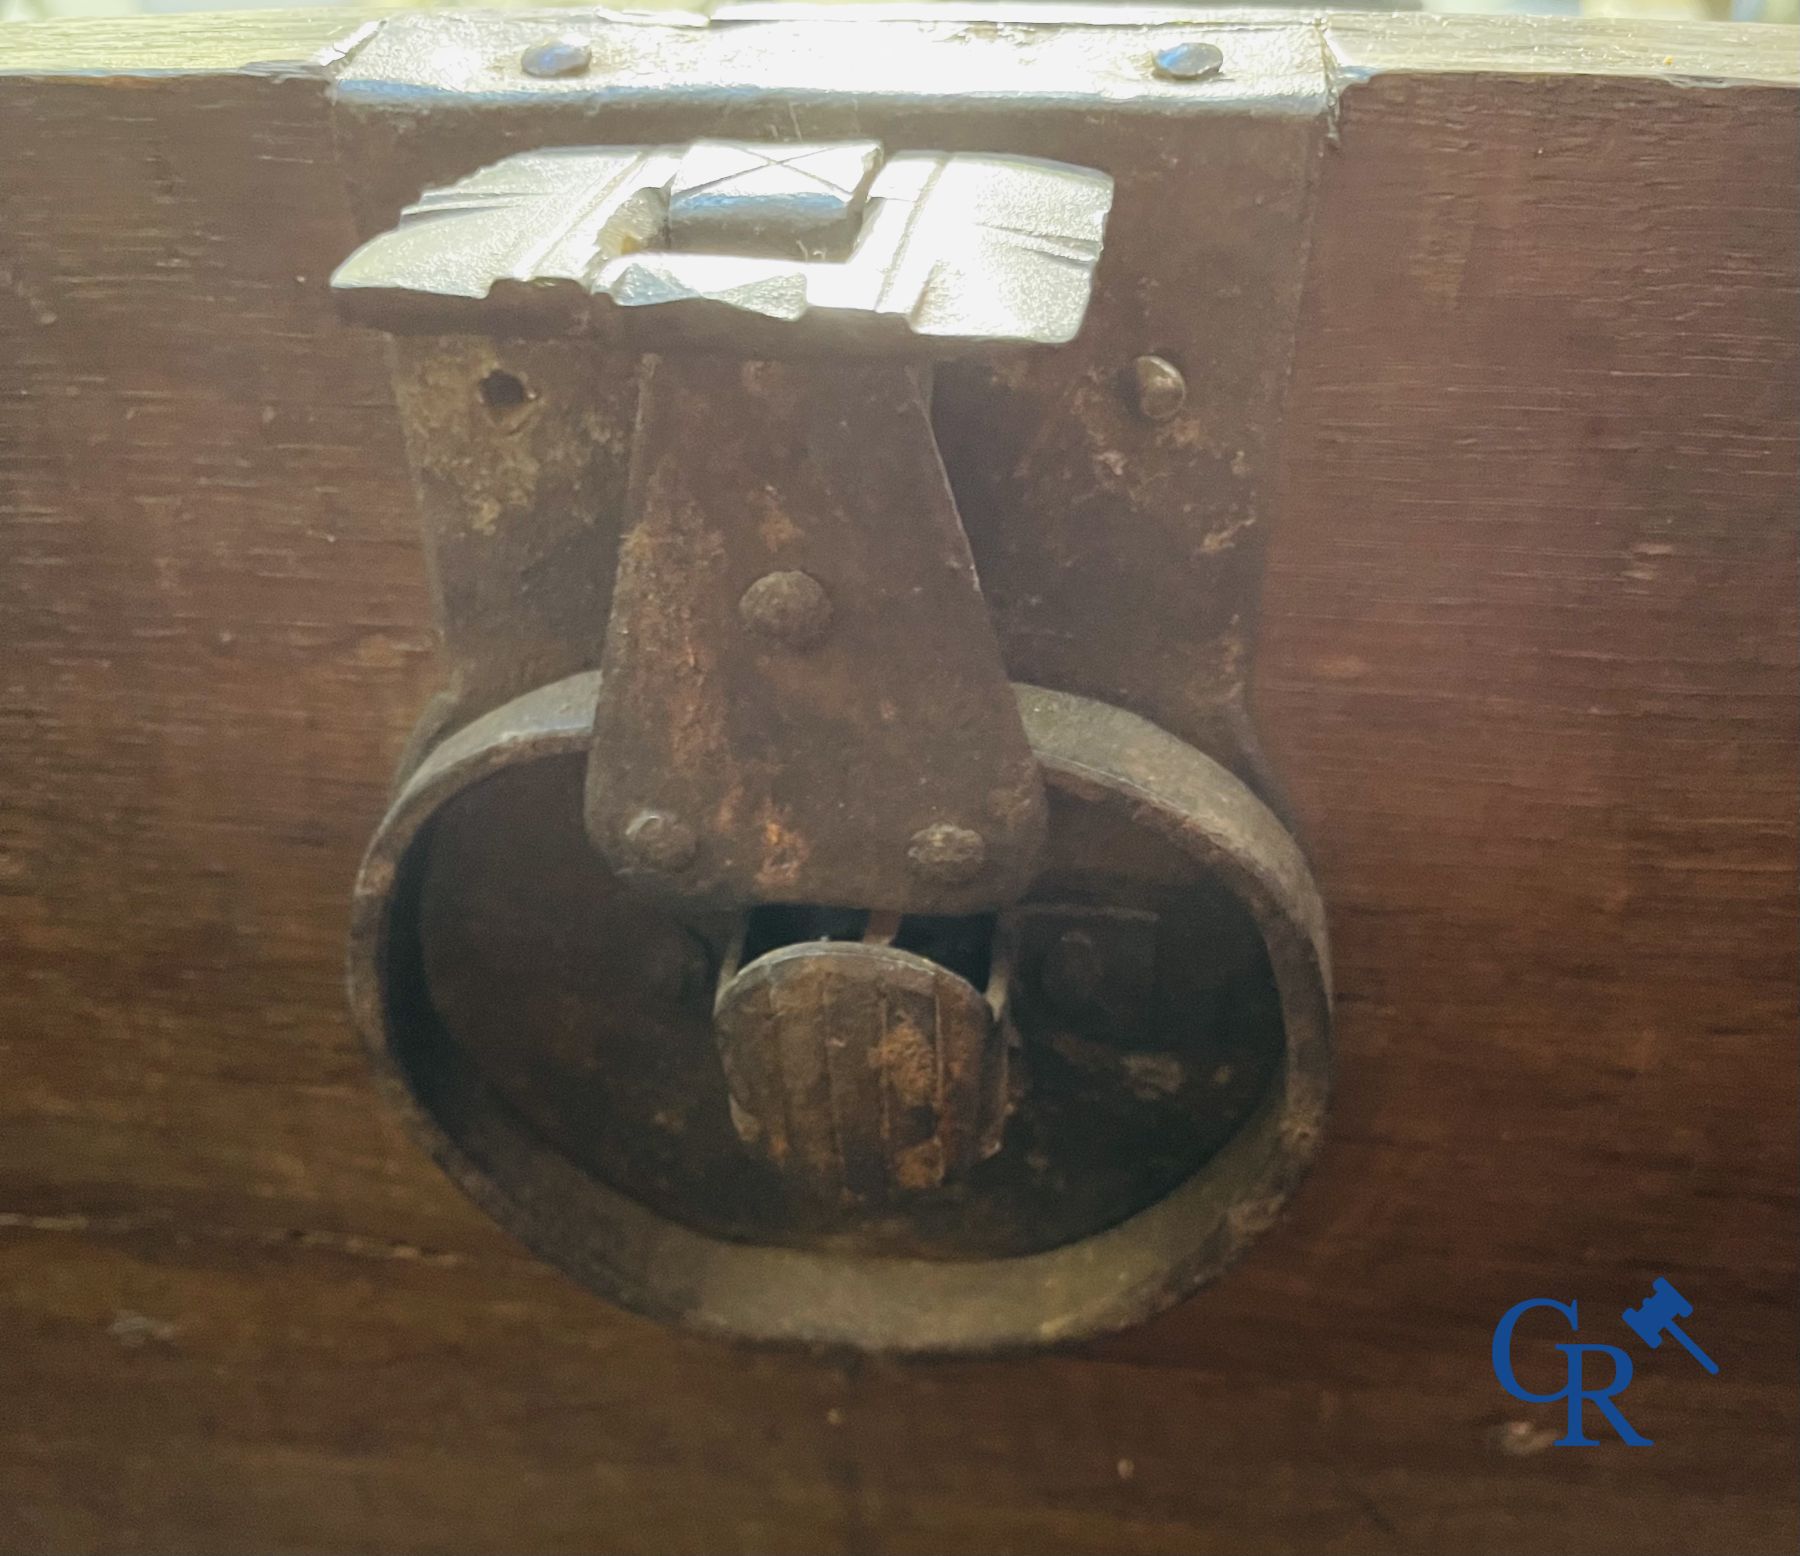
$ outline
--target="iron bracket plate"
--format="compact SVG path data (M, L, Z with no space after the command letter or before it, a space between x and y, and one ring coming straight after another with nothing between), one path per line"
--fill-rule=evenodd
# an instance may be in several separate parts
M924 371L883 360L739 361L720 356L668 355L645 365L628 518L609 628L587 784L587 830L620 875L699 901L828 903L936 913L967 912L1016 899L1033 878L1047 822L1045 801L930 428Z
M1081 336L1051 352L945 362L936 367L931 415L1008 675L1102 699L1152 718L1272 797L1246 706L1266 517L1309 240L1314 183L1331 132L1325 54L1316 37L1287 25L1211 24L1179 12L996 8L797 17L772 8L640 23L593 13L421 14L387 20L337 67L335 122L355 220L365 237L393 226L405 204L515 153L559 145L685 142L705 138L811 141L877 139L886 145L1046 158L1105 171L1115 183L1106 244ZM638 407L637 353L580 341L446 334L395 341L395 390L417 475L444 630L449 683L413 750L536 685L601 665ZM1170 79L1157 71L1157 54L1191 37L1217 41L1224 64L1204 79ZM582 72L551 78L526 73L524 55L553 34L587 54ZM1160 359L1175 375L1143 374L1144 358Z

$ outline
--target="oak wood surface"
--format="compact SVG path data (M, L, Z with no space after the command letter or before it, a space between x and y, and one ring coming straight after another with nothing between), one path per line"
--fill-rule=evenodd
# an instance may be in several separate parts
M1490 31L1438 46L1411 20L1338 19L1324 35L1346 78L1315 248L1262 614L1255 710L1331 904L1338 988L1338 1088L1324 1157L1287 1218L1234 1273L1163 1319L1115 1341L1033 1360L915 1364L739 1350L667 1331L594 1302L514 1245L455 1194L376 1101L341 1006L346 890L409 725L436 682L415 517L380 346L333 322L323 281L355 240L330 136L326 64L238 70L315 51L316 24L142 76L25 62L0 89L0 1065L0 1550L1252 1551L1784 1551L1794 1548L1796 975L1796 95L1790 85L1693 85L1660 64L1701 34L1570 76ZM1494 1320L1524 1296L1579 1300L1585 1339L1622 1340L1616 1314L1663 1273L1696 1301L1690 1328L1722 1365L1709 1379L1671 1348L1644 1354L1624 1407L1654 1449L1545 1450L1558 1411L1507 1399L1487 1364ZM1770 46L1748 41L1730 78L1786 80Z

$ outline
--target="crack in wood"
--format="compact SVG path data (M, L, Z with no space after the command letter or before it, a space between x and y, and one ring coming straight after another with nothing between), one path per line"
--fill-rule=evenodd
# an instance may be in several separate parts
M0 1211L0 1229L108 1237L167 1232L178 1242L198 1239L273 1248L308 1248L359 1258L420 1263L431 1267L456 1268L472 1263L467 1255L377 1237L312 1228L253 1228L200 1224L181 1220L165 1210L106 1215L77 1212L50 1215Z

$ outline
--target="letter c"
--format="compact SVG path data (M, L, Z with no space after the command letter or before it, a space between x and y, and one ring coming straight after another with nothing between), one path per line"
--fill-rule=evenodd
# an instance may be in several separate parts
M1559 1302L1552 1299L1534 1298L1517 1303L1503 1315L1494 1332L1492 1347L1492 1362L1495 1376L1505 1390L1518 1400L1534 1403L1549 1403L1566 1397L1575 1383L1567 1380L1561 1389L1547 1394L1537 1394L1527 1391L1520 1383L1513 1368L1511 1352L1514 1331L1521 1317L1533 1308L1552 1308L1564 1314L1573 1332L1578 1329L1577 1304Z

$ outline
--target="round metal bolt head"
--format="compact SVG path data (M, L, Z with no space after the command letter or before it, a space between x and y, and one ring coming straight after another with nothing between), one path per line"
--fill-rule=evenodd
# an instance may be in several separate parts
M979 874L986 860L986 845L981 835L970 829L947 823L937 823L919 830L908 840L908 859L916 873L927 880L948 885L965 883Z
M1153 67L1156 74L1166 79L1182 81L1197 81L1209 79L1221 71L1223 64L1223 52L1213 44L1197 41L1185 41L1160 50L1153 56Z
M821 641L830 626L833 613L830 599L820 582L801 570L771 572L752 583L739 600L739 615L746 627L769 639L795 649L811 647Z
M1188 394L1184 376L1172 363L1157 355L1143 355L1133 362L1133 381L1138 409L1145 418L1159 422L1171 419L1183 408Z
M586 43L573 38L553 38L530 45L521 56L521 68L526 75L540 79L552 79L580 75L588 70L592 61L591 47Z
M634 817L625 830L624 840L635 860L646 868L672 874L684 869L694 861L698 848L698 840L692 828L677 818L661 811L645 810Z

